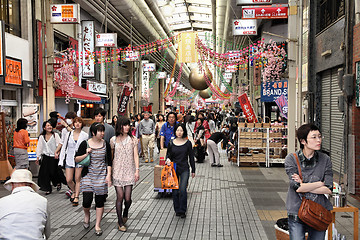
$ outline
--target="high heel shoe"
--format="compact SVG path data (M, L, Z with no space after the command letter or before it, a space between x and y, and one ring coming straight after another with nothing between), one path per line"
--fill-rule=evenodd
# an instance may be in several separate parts
M97 230L95 228L95 232L96 236L101 236L103 232L101 229Z
M72 206L75 207L79 205L79 197L74 197L74 199L72 203ZM75 199L78 199L76 202Z

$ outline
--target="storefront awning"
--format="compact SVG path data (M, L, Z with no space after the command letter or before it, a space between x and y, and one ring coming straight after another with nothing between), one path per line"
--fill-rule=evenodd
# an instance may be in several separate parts
M90 101L95 102L100 102L101 100L101 98L95 94L79 86L75 85L74 90L74 91L71 98L77 99L80 100Z

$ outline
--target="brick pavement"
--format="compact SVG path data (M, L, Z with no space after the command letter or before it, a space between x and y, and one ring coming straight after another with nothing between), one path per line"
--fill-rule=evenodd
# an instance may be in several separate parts
M102 223L103 234L100 238L95 236L94 232L95 210L91 210L91 222L90 229L86 230L82 227L83 216L82 207L72 207L69 201L65 196L65 189L47 196L49 203L51 214L52 234L50 239L178 239L275 239L274 225L277 219L286 216L285 202L287 187L287 177L282 166L268 168L262 167L238 167L234 164L228 163L222 151L222 158L223 168L210 167L207 161L201 164L196 164L197 170L195 178L189 180L188 195L188 210L186 220L176 217L173 210L171 198L158 198L158 194L153 189L153 169L154 163L141 163L140 170L141 178L134 188L133 193L133 203L130 209L127 233L117 231L117 218L115 208L115 192L113 187L109 189L109 196L105 205L105 211ZM341 233L346 234L347 239L352 239L352 219L346 213L337 215L336 227ZM352 200L353 204L359 208L359 202ZM0 190L0 196L4 196L4 190Z

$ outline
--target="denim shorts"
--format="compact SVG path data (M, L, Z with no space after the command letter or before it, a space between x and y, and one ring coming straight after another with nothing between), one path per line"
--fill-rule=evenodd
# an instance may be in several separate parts
M84 166L78 163L75 163L75 169L76 168L83 168ZM74 167L72 167L68 165L65 163L65 168L74 168Z

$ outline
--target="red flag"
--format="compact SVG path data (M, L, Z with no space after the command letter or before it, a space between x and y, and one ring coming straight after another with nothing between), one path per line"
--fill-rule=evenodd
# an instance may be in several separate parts
M244 113L246 117L248 122L250 123L254 122L258 122L255 114L251 104L248 99L248 97L246 93L245 93L238 97L239 102Z
M127 104L130 97L131 91L132 93L132 88L125 86L122 93L118 106L118 112L119 116L121 116L125 115L127 107Z

